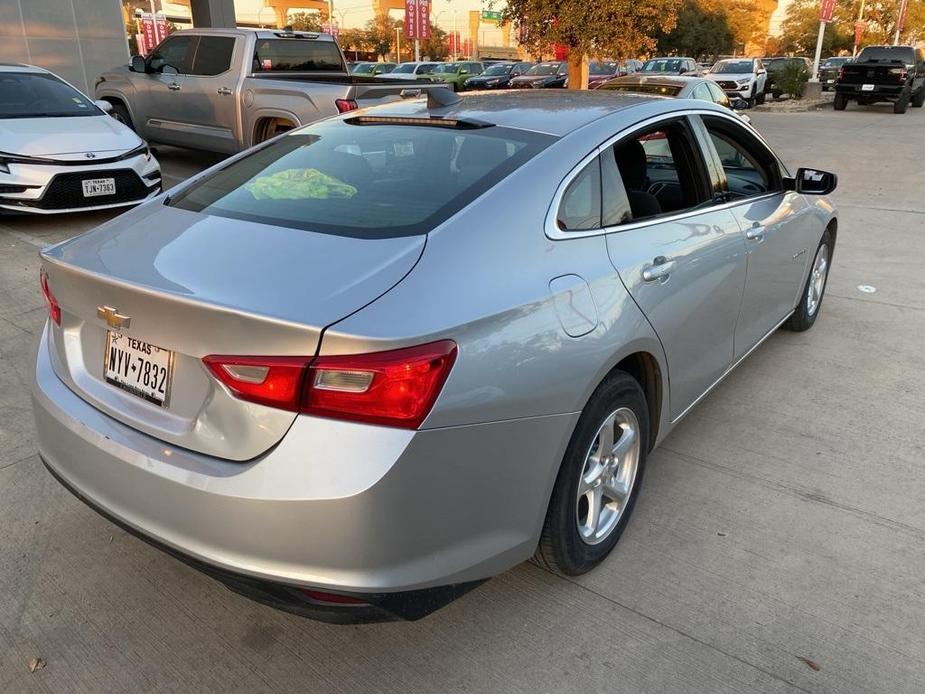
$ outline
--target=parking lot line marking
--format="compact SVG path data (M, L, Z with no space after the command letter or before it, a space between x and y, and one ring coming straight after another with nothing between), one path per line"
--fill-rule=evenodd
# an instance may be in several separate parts
M17 231L8 227L0 225L0 231L1 231L19 240L41 249L51 245L51 242L45 241L37 237Z

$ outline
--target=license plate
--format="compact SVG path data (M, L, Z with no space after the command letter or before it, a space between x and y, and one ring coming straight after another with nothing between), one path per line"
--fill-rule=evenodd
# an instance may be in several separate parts
M829 79L828 78L827 83L831 84L836 82L836 80L834 79Z
M170 383L174 358L173 352L113 331L108 331L104 356L104 375L106 382L159 407L165 407L169 401Z
M875 87L875 85L871 84L863 84L861 87L861 91L873 91Z
M90 197L112 195L116 193L115 178L102 178L100 179L90 179L82 181L83 193L84 197Z

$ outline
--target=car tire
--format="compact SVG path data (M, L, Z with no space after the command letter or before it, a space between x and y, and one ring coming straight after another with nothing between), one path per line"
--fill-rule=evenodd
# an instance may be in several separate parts
M756 97L756 102L759 106L760 105L764 104L766 99L766 94L763 90L762 92L758 93Z
M782 96L782 92L778 91L773 91L772 94L773 99L777 100L778 99Z
M847 96L840 94L836 94L834 98L834 110L841 111L845 110L848 102Z
M111 117L133 130L135 130L131 117L125 105L119 102L112 103Z
M807 279L802 292L800 302L786 325L787 329L797 332L804 332L813 326L820 312L832 260L833 250L832 236L828 227L824 232L816 251Z
M911 102L912 107L917 108L921 108L925 103L925 86L912 97Z
M640 384L626 372L615 371L598 386L581 415L571 438L554 487L534 560L539 566L563 575L579 575L592 569L606 558L618 541L630 518L642 480L648 447L650 429L646 399ZM602 446L610 446L612 455L601 456L598 452Z
M894 114L903 114L907 111L909 103L909 99L908 95L902 95L893 105L893 110Z

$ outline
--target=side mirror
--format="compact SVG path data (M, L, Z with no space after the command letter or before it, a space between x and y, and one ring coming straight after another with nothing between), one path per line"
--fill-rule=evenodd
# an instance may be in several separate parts
M827 195L833 192L837 186L837 175L833 173L813 169L801 168L797 170L795 178L787 180L787 188L794 190L799 193L813 195Z
M112 112L112 105L110 102L103 100L95 100L93 105L95 105L104 112L108 114Z
M143 73L147 72L147 65L146 60L143 56L139 55L134 55L131 59L130 66L130 70L134 72Z

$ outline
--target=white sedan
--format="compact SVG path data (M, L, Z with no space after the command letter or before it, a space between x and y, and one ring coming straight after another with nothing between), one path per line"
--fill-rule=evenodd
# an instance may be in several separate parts
M46 214L134 205L157 195L161 188L160 167L146 143L128 128L108 115L111 106L105 102L95 102L59 77L42 68L15 64L0 64L0 213L11 212Z
M724 91L730 99L742 99L748 102L750 106L764 103L767 80L767 71L760 59L756 58L721 59L704 76L716 82Z

